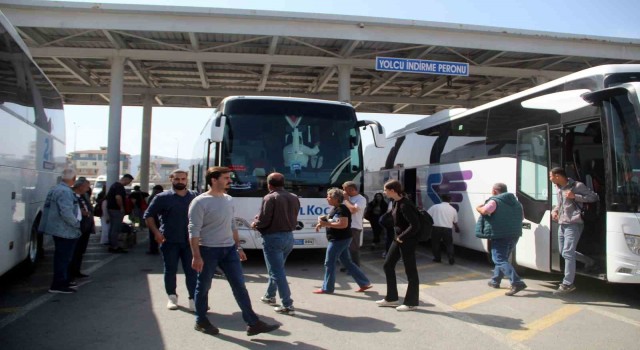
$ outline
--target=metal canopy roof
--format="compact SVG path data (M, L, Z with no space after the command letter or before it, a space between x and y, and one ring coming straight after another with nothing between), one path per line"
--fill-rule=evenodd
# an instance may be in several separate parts
M126 57L124 84L124 105L142 105L145 93L154 95L156 105L168 106L211 107L228 95L267 95L338 99L338 65L351 66L351 101L359 112L431 114L444 108L476 106L582 69L604 64L640 63L640 40L576 35L430 22L363 17L264 11L133 5L118 5L18 0L0 0L0 9L17 28L37 62L63 95L67 104L109 104L110 57ZM456 77L375 71L375 56L466 62L470 64L470 77Z

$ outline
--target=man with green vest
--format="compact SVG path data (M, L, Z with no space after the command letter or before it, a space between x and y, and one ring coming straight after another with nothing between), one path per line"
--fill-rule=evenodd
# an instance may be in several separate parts
M488 285L494 288L500 288L500 283L503 277L509 277L511 284L511 289L504 294L510 297L527 288L527 286L518 275L513 267L509 262L509 257L515 248L519 238L522 234L523 211L522 206L513 194L507 192L507 186L502 183L495 183L492 188L492 196L483 204L479 205L476 209L481 215L476 226L476 237L490 239L492 259L495 265L493 275Z

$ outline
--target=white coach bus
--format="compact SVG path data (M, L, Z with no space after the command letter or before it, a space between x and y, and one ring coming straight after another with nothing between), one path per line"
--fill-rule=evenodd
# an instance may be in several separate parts
M262 239L258 232L250 228L250 224L260 208L262 197L268 193L266 181L267 174L279 172L285 175L285 189L299 196L301 204L298 226L294 234L295 248L323 248L328 245L324 232L316 233L314 228L318 216L328 213L329 207L326 201L327 188L340 187L346 181L354 181L362 186L363 169L361 141L359 127L365 129L368 125L373 132L375 144L383 148L385 140L384 129L377 121L357 121L354 108L347 103L297 98L250 96L226 97L220 104L202 131L194 149L194 163L190 168L192 188L200 193L206 191L205 175L207 167L216 166L231 167L233 183L228 193L235 198L235 222L238 228L242 245L244 249L262 249Z
M474 225L479 215L474 208L489 198L492 185L497 182L506 183L510 192L515 192L524 209L523 233L513 258L516 265L547 272L562 272L562 260L558 249L557 224L551 221L550 211L556 203L555 191L548 179L548 172L553 167L563 166L570 177L585 183L597 192L600 198L597 222L586 225L578 248L579 252L595 259L598 263L595 269L586 269L578 263L578 273L621 283L640 283L640 121L640 65L608 65L587 69L475 108L443 111L412 124L390 135L385 149L368 148L365 153L365 187L369 194L381 190L383 183L392 177L401 180L420 205L425 207L441 202L440 195L448 193L459 212L461 233L454 233L454 244L479 251L488 251L487 241L475 238Z
M37 230L43 204L49 189L56 184L57 179L66 163L65 148L65 127L62 100L57 91L30 57L26 46L4 15L0 14L0 70L2 74L0 81L0 121L2 137L0 137L0 276L23 261L26 268L34 266L42 250L42 236L38 237Z

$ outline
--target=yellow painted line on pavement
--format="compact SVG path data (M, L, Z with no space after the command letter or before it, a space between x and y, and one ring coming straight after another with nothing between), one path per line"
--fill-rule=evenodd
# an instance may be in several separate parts
M574 305L568 305L548 315L536 320L529 324L527 329L514 331L509 334L509 337L515 340L520 341L528 340L533 337L541 331L554 325L566 319L572 315L582 310L581 307Z
M21 309L18 307L9 307L5 308L0 308L0 314L6 314L18 312L17 311Z
M472 298L452 305L453 309L460 310L465 309L473 306L479 304L483 303L487 301L492 300L498 297L503 296L506 290L496 290L477 297Z
M420 284L420 289L425 289L448 283L467 280L470 279L483 276L484 275L477 273L473 272L471 273L470 273L459 275L449 277L445 279L433 281L427 282L429 283Z

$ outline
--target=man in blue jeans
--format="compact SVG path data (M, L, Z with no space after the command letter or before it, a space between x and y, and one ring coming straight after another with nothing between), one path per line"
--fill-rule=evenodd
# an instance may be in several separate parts
M588 268L596 262L592 259L578 253L576 249L584 227L584 223L580 215L581 207L585 203L589 203L598 201L598 195L581 182L568 178L563 168L552 168L549 174L550 181L556 185L557 193L557 204L552 211L552 220L557 221L559 225L558 233L559 247L561 254L565 261L564 272L564 277L562 282L554 293L556 295L560 295L572 292L576 289L574 283L577 259L584 263Z
M513 267L509 262L509 257L515 248L519 238L522 234L523 208L515 196L511 193L507 192L507 186L502 183L496 183L492 188L492 196L483 204L479 205L476 209L482 216L479 220L479 223L485 223L476 226L476 236L480 238L485 238L490 240L492 259L495 265L493 275L488 285L494 288L500 288L500 283L503 277L509 277L511 284L511 289L504 294L510 297L527 288L527 285L522 281Z
M181 261L189 297L189 310L195 311L194 297L196 284L196 272L191 268L192 257L188 234L188 215L189 205L196 196L194 192L187 189L188 171L179 169L172 172L169 176L173 189L156 194L143 216L145 221L156 242L160 245L164 264L164 279L165 289L168 296L167 309L172 310L178 310L178 296L176 292L176 276L178 268L178 262ZM155 224L158 217L160 226Z
M263 241L263 251L269 276L269 280L266 293L261 299L262 302L272 305L276 304L275 294L278 289L283 304L274 308L275 312L293 316L295 312L285 271L285 262L294 245L293 232L297 225L297 218L300 207L300 203L297 196L288 192L284 189L285 179L281 173L272 173L267 178L267 184L269 192L263 199L260 212L256 217L251 227L258 230L262 235Z
M247 335L251 336L272 331L278 329L280 325L270 325L260 320L253 310L245 284L241 262L246 260L246 255L240 246L239 235L234 223L234 213L233 198L225 193L229 188L232 182L230 174L231 170L225 167L212 167L207 170L205 178L210 187L209 191L200 195L193 200L189 209L189 231L190 243L193 256L192 265L193 269L198 272L195 296L196 322L194 329L205 334L215 335L219 334L219 329L212 324L207 317L208 295L215 270L219 266L223 271L232 290L235 299L242 312L243 319L247 324Z
M76 243L81 235L80 226L81 214L77 198L71 188L76 179L76 172L72 169L65 169L62 173L61 182L50 190L47 195L43 208L43 212L38 231L53 236L55 245L53 270L54 268L53 280L48 293L72 294L76 292L75 288L76 286L71 280L69 273L69 266L73 256Z

